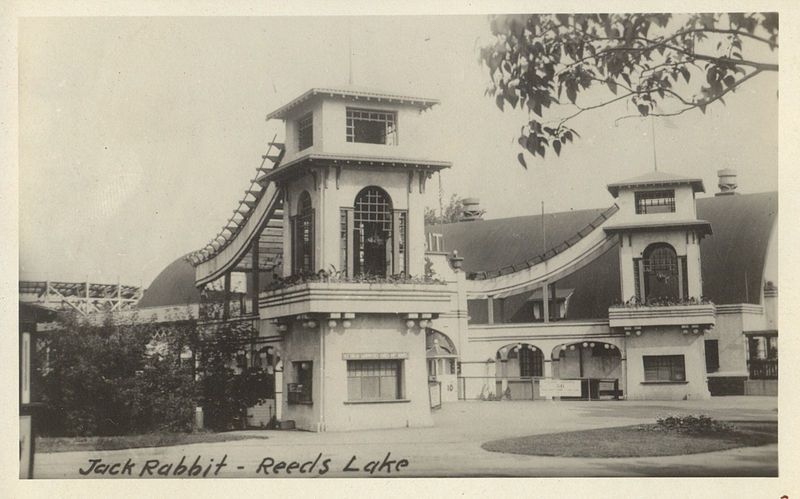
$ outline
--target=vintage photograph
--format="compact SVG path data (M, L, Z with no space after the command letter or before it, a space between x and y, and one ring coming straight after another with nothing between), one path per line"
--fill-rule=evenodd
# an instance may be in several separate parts
M19 172L19 475L20 479L540 477L778 477L778 138L779 14L775 12L605 13L390 16L154 17L21 17L18 22Z

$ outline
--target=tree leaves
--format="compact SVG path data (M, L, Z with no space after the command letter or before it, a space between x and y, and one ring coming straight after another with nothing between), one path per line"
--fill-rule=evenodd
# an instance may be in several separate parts
M695 108L705 112L706 107L734 90L754 73L753 61L747 61L752 43L776 48L778 39L778 18L776 14L707 13L687 15L646 14L576 14L495 16L489 24L496 41L480 49L480 59L488 70L492 83L490 94L494 96L497 107L504 112L505 104L526 109L530 117L518 140L519 145L535 157L544 157L551 146L559 158L566 144L571 144L578 134L566 124L581 113L595 111L621 99L631 99L636 108L635 116L677 114ZM597 92L586 93L596 82L608 90L605 96ZM703 71L706 79L692 78L692 71ZM520 153L517 161L527 169L526 158ZM768 63L766 70L777 70L777 64Z

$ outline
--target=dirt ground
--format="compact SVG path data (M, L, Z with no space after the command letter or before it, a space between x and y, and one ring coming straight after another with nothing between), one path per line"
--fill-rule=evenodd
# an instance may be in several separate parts
M566 477L645 476L778 476L778 445L771 445L684 456L641 458L579 458L524 456L491 452L481 449L481 444L494 439L653 422L657 416L668 414L706 414L721 420L776 421L778 416L776 397L721 397L703 401L656 402L650 401L552 402L548 401L459 402L446 404L434 413L434 427L325 433L250 430L236 435L270 438L127 450L36 453L35 478L113 478L206 476L210 477L351 477L437 477L470 476Z

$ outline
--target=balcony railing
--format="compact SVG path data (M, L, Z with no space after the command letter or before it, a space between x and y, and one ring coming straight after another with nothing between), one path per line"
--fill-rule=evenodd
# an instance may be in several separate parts
M748 361L748 367L751 379L778 379L778 359L752 359Z
M260 313L262 318L274 318L312 313L339 313L343 312L360 313L426 313L437 314L449 311L452 291L449 286L437 283L409 282L363 282L318 281L300 283L290 286L260 293Z
M618 305L609 307L609 326L623 328L672 325L689 327L697 326L703 329L715 325L716 319L715 306L711 303L700 303L696 303L660 305Z

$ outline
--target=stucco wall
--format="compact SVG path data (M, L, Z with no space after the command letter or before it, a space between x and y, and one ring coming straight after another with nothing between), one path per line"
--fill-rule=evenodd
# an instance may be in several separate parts
M319 329L306 329L298 322L293 322L284 337L283 350L283 384L282 419L287 420L294 420L297 428L312 431L321 431L321 412L322 406L319 402L321 395L321 359ZM312 362L312 399L314 403L310 405L298 404L288 404L288 384L297 382L297 373L293 362L308 361Z
M351 328L345 329L340 326L330 329L326 323L323 327L325 338L325 427L331 431L377 428L415 427L432 425L428 395L424 332L417 326L409 332L406 328L405 319L395 316L361 316L353 320ZM341 356L346 353L350 354L365 353L405 353L409 356L402 361L402 388L404 401L348 404L347 379L347 362Z
M687 220L696 218L696 211L692 187L688 185L671 186L648 188L626 188L620 190L617 200L620 209L616 216L615 223L648 223L672 220ZM635 192L641 192L667 190L674 190L675 192L675 212L669 213L659 213L637 214L635 202Z
M679 327L647 327L641 336L631 336L626 338L627 378L628 377L627 398L634 400L666 400L703 399L711 397L707 387L704 348L704 334L683 334ZM645 383L643 356L684 355L686 382Z
M290 113L286 120L286 150L284 162L289 162L303 155L311 153L341 154L369 156L387 156L417 158L429 158L435 151L425 132L424 116L416 106L369 102L364 99L354 101L337 98L329 98L324 100L318 99L300 105ZM348 107L362 109L396 112L397 145L354 143L346 141L346 111ZM297 120L313 110L313 145L298 152L297 129Z
M297 381L291 361L313 361L312 405L283 404L283 419L294 420L297 428L312 431L343 431L363 429L431 426L432 422L429 406L424 332L417 326L408 332L404 318L392 315L371 315L354 318L350 328L344 329L340 321L332 329L325 320L312 329L305 329L294 323L285 336L284 349L284 372L285 384ZM343 354L375 354L379 353L401 353L408 356L402 360L402 400L387 402L348 403L347 374L347 360L343 359Z

